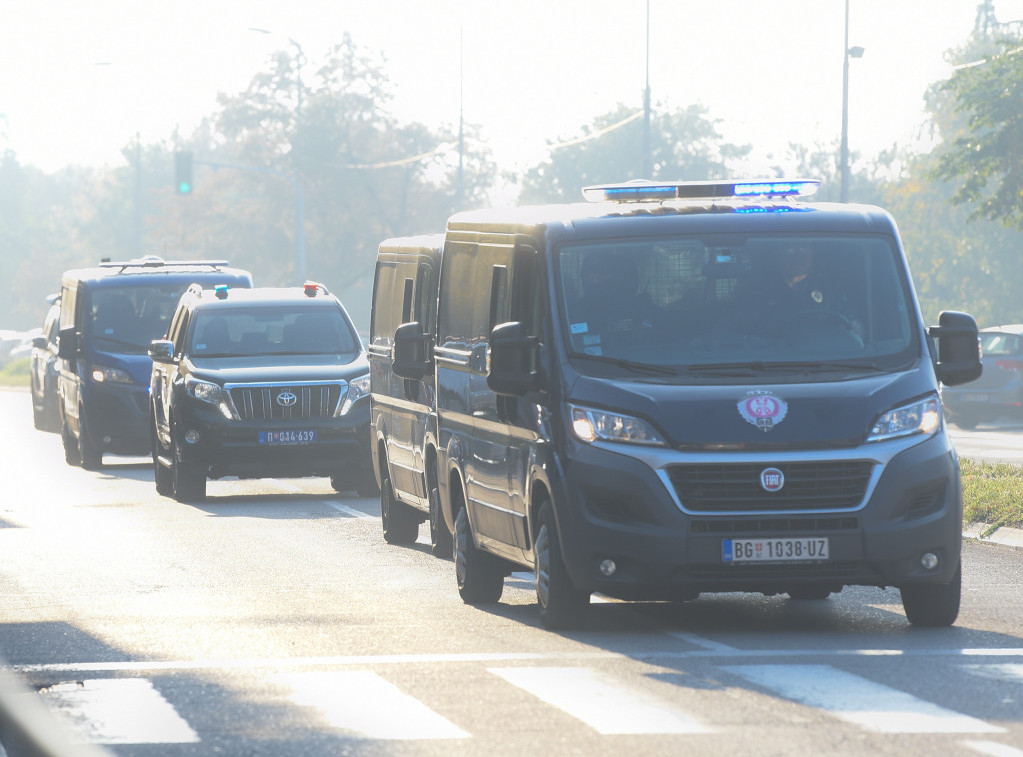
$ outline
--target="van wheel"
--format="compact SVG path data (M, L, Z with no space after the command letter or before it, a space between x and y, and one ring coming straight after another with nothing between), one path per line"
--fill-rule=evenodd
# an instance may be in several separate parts
M961 595L961 563L950 582L946 584L911 584L900 588L906 618L915 626L928 627L942 627L951 625L956 620L959 611Z
M384 539L388 544L411 545L418 539L419 522L411 508L407 505L395 499L389 476L385 474L381 489L381 517Z
M439 488L434 484L429 490L429 518L432 554L439 557L451 558L453 553L453 538L444 521L440 506Z
M206 497L206 470L200 467L181 462L176 443L172 446L172 464L171 475L173 498L179 502L185 503L202 502Z
M78 438L79 454L82 467L88 470L99 470L102 466L102 451L93 443L84 419L84 410L79 410L79 434Z
M66 463L72 466L81 466L82 462L78 442L74 437L68 425L66 417L62 417L61 433Z
M504 582L504 574L497 560L475 546L470 524L464 504L459 503L453 538L453 552L458 590L463 602L472 605L497 603L502 595Z
M549 629L560 629L574 627L584 621L589 603L589 593L575 588L566 570L560 550L557 528L550 501L542 503L539 513L538 528L534 546L535 562L535 581L540 619L543 626Z

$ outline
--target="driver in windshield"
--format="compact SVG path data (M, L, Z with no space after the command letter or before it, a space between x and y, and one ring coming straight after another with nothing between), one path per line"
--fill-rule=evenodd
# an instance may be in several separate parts
M583 262L581 272L581 299L572 310L574 334L582 352L596 355L617 354L625 344L649 342L653 339L656 320L656 308L647 293L640 291L637 263L623 253L599 252L588 255Z
M795 326L797 320L830 316L835 319L846 322L846 327L858 336L862 336L862 327L852 312L844 292L834 282L824 279L818 265L817 253L808 245L796 245L785 250L781 257L781 282L772 290L770 306L777 316L781 324Z

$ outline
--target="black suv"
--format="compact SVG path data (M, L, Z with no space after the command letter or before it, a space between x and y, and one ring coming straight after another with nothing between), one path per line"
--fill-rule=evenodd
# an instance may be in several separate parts
M321 285L309 282L304 287L239 289L191 287L180 299L165 340L153 340L148 353L154 362L151 379L153 454L157 492L184 502L204 500L207 479L233 475L243 478L327 476L336 490L354 489L364 497L379 493L369 453L369 373L364 347L342 303Z

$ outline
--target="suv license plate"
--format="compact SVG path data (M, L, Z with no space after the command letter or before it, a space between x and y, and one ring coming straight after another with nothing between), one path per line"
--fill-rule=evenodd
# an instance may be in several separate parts
M314 443L317 441L317 430L297 430L259 431L259 443L271 445L296 445Z
M742 539L722 539L722 561L726 563L747 562L791 562L824 561L829 559L829 539L825 537L802 537L798 538Z

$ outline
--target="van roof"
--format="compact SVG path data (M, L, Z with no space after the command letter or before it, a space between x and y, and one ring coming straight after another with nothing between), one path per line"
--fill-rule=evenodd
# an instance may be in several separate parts
M251 273L245 270L230 267L227 260L166 261L156 256L147 256L142 258L122 262L102 261L96 266L65 271L62 277L65 281L94 281L106 280L112 283L116 281L137 281L139 277L148 278L166 275L169 279L202 277L206 274L219 274L218 278L230 277L240 280L251 280Z

